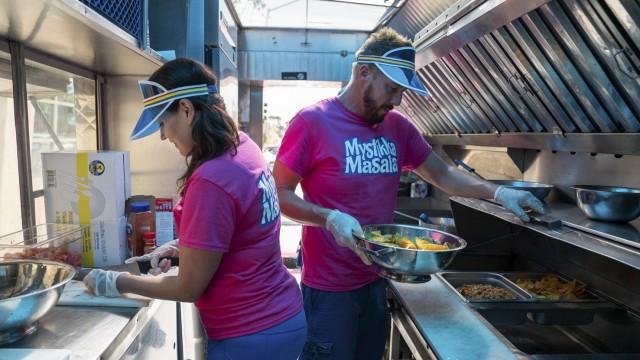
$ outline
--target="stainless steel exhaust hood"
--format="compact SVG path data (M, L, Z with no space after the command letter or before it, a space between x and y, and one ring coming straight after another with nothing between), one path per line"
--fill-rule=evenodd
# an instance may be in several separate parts
M509 0L463 0L455 3L444 13L415 36L415 42L420 76L431 93L432 98L424 98L406 92L402 108L433 143L505 146L522 143L524 147L535 148L583 150L633 154L640 153L640 72L640 2L635 0L545 0L531 1ZM599 135L617 133L594 146L594 133ZM519 142L526 133L527 140Z

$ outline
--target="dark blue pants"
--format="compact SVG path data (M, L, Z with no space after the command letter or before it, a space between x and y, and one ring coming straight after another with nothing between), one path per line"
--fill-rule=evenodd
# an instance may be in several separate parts
M386 340L390 330L390 317L386 299L386 281L382 279L355 290L344 292L337 292L321 291L301 284L308 327L307 339L300 360L352 360L356 359L369 360L380 360L383 356Z

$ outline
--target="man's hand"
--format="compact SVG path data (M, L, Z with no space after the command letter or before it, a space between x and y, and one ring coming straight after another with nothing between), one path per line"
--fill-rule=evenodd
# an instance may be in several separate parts
M517 190L500 185L496 190L494 196L494 200L500 203L504 207L512 212L524 222L529 222L530 218L523 208L527 207L537 213L544 214L545 210L541 201L528 191Z
M332 210L327 217L325 226L327 230L329 230L338 244L343 247L347 247L354 251L367 266L372 264L368 257L357 246L353 235L354 233L365 237L363 231L358 221L350 215L343 213L338 210Z

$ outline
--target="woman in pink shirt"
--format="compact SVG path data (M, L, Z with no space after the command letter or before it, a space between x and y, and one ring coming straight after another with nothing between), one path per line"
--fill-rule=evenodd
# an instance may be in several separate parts
M135 140L160 130L162 140L169 140L186 159L188 169L178 181L181 198L174 211L180 242L176 243L179 254L180 267L178 276L142 277L124 273L95 269L85 277L86 286L97 295L114 297L124 293L134 293L154 298L196 303L209 338L208 359L296 359L303 348L307 328L300 290L295 280L282 265L279 243L280 211L274 182L257 145L245 134L238 131L234 122L225 110L223 100L217 92L215 76L200 63L187 59L178 59L165 64L147 80L139 83L144 97L144 110L130 137Z

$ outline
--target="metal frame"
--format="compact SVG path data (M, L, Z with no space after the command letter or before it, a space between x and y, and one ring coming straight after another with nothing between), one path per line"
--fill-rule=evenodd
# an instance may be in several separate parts
M501 134L474 134L452 135L437 135L425 136L432 145L470 145L543 150L618 154L625 155L640 155L640 133L618 133L570 134L560 135L556 134L505 133Z
M103 93L100 87L103 78L90 70L67 62L33 49L25 48L23 43L9 40L5 41L0 39L0 50L9 53L11 58L12 79L14 110L18 164L18 173L20 193L22 228L36 226L35 199L45 195L43 190L34 191L33 185L30 147L31 143L29 133L28 102L26 64L27 60L36 62L43 65L71 73L75 75L94 80L96 85L97 151L105 148L103 123L102 118L102 102L100 98Z

